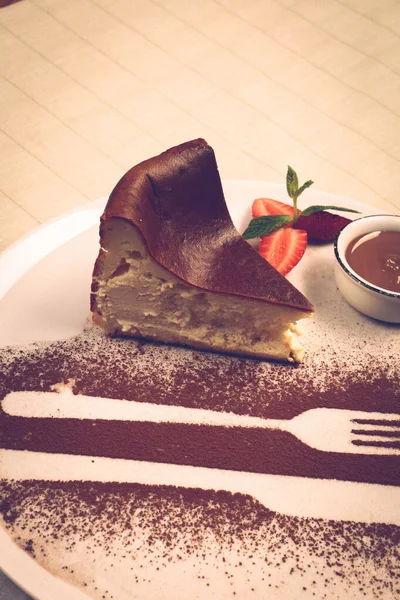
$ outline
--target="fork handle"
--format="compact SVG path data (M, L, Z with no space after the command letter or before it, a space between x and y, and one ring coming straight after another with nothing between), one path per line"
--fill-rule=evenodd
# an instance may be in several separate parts
M80 395L75 395L68 388L61 393L47 392L11 392L2 400L2 408L8 415L29 418L85 419L90 420L105 420L188 424L233 427L275 429L286 431L290 429L289 420L267 419L233 413L221 412L205 409L153 404L149 403Z

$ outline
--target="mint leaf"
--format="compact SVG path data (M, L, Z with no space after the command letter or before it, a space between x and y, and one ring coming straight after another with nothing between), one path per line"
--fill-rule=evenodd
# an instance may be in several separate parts
M267 216L267 215L252 219L249 224L247 228L243 234L244 239L250 239L262 237L267 235L288 224L293 220L291 216L287 215L277 215Z
M296 198L306 189L311 186L314 182L311 180L309 180L305 182L295 193Z
M332 210L348 212L355 213L359 213L359 211L351 209L341 207L333 206L313 205L305 209L301 212L301 216L306 216L325 210Z
M288 168L286 178L286 184L287 192L290 198L292 198L292 199L296 197L296 193L298 189L298 177L296 171L290 166L288 166Z

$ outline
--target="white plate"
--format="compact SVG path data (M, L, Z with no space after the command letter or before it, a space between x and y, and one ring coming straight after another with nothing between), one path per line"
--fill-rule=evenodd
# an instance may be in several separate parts
M98 251L98 220L106 202L103 198L36 230L0 256L0 317L1 345L22 345L37 341L65 340L80 333L89 314L88 300L92 267ZM283 513L306 517L400 524L400 489L394 486L271 475L263 475L265 503L268 508ZM386 344L400 351L399 329L375 323L361 316L346 305L330 282L320 285L333 266L333 245L308 248L305 258L288 277L317 306L317 316L305 336L304 344L320 368L318 357L325 349L327 337L332 337L332 320L337 328L332 339L343 349L344 359L353 357L358 348L350 349L342 334L356 322L361 323L363 340L372 340L378 358ZM111 476L103 474L108 466L107 459L94 468L86 461L91 477L152 484L156 483L229 490L252 493L255 474L170 465L160 470L160 465L139 462L128 474L123 461L114 462L110 469ZM80 600L88 597L83 591L48 572L16 545L3 528L0 532L0 567L24 589L39 600ZM234 221L239 230L243 231L250 217L251 202L255 197L268 196L286 202L285 186L260 182L240 182L228 181L223 183L227 200ZM0 455L0 478L13 477L13 468L19 478L42 479L42 458L53 472L56 481L61 471L66 478L74 479L74 461L69 457L56 456L56 464L51 466L49 456L39 457L36 467L19 452ZM376 210L343 198L308 189L303 201L307 203L346 206L371 214ZM288 592L275 592L275 598L295 598L296 588ZM92 575L100 581L103 575L95 569ZM312 588L301 597L312 596ZM177 576L170 573L168 582ZM123 594L117 585L115 593ZM263 491L257 495L263 501ZM165 597L160 593L151 597ZM225 597L225 590L219 597Z

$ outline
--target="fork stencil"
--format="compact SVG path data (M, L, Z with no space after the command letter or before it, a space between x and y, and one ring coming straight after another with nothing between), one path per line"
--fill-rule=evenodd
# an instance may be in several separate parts
M317 408L309 409L289 420L270 419L202 409L173 406L79 395L75 396L67 387L62 393L46 392L11 392L2 400L2 409L7 415L28 418L80 419L95 420L170 423L278 430L290 433L307 446L320 451L350 454L379 455L400 455L400 414L372 412L331 408Z

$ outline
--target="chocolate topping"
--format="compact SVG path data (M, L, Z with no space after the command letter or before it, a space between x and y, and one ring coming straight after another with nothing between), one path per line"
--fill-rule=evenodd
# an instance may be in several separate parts
M400 293L400 231L376 231L371 233L359 236L351 241L346 250L345 255L347 261L352 269L366 281L385 290Z
M224 293L258 299L311 312L313 308L310 302L251 247L235 229L228 211L213 150L204 140L198 139L177 146L130 169L113 190L102 218L100 232L101 239L107 222L114 218L123 218L140 230L151 256L166 269L186 282L207 291ZM95 273L101 272L102 254L95 265Z

